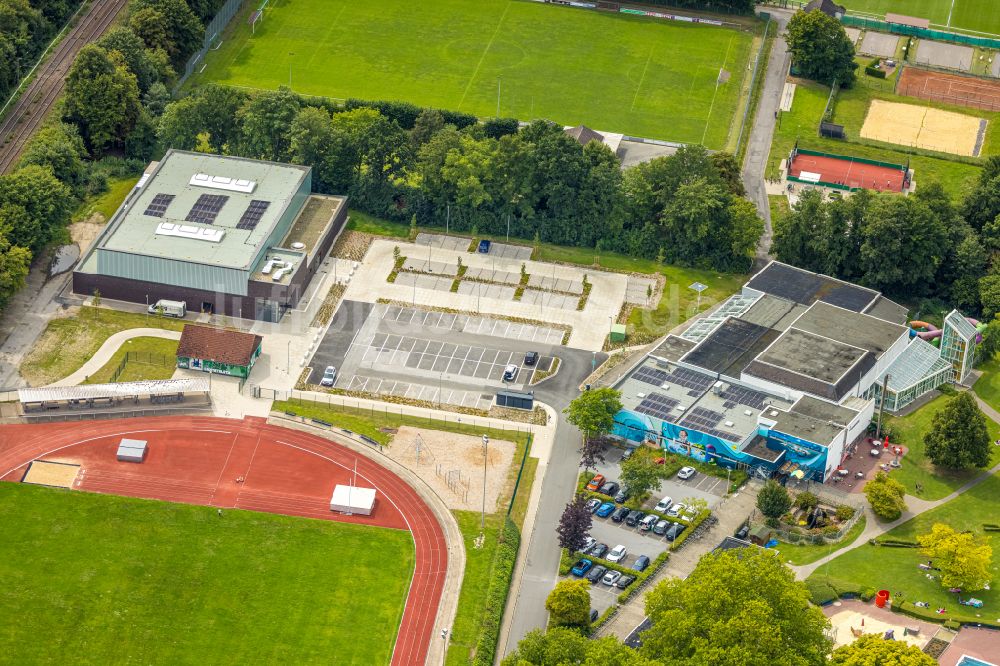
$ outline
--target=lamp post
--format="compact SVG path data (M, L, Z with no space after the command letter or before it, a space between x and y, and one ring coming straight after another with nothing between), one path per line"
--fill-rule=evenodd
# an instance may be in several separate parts
M702 292L708 288L708 286L699 282L695 282L689 285L689 289L696 291L697 295L696 312L700 312L700 301Z
M286 368L286 374L290 374L290 350L291 340L288 340L287 345Z
M288 52L289 60L289 85L290 90L292 87L292 65L291 58L296 54L293 52Z
M482 503L481 526L481 532L484 533L485 527L486 486L486 477L487 469L488 449L489 439L488 435L484 434L482 436L484 461L483 474L483 488Z

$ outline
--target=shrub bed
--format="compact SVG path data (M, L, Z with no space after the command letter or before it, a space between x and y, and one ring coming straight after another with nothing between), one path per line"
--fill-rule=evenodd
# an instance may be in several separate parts
M877 538L871 540L872 545L889 547L904 548L918 548L921 546L915 541L889 538L881 539Z
M483 623L473 662L474 666L493 666L502 618L518 552L520 540L520 534L516 525L507 517L504 524L497 550L492 577L489 586Z
M566 549L562 549L559 572L560 576L569 576L573 565L581 558L589 559L595 566L599 565L604 566L610 570L615 570L627 575L634 575L637 579L625 590L618 596L618 603L623 604L640 588L642 583L658 571L669 558L669 551L665 551L653 559L645 571L639 572L625 565L608 561L604 559L578 553L571 553Z
M840 598L864 598L868 592L855 582L827 576L812 576L805 582L812 602L817 605L824 605Z

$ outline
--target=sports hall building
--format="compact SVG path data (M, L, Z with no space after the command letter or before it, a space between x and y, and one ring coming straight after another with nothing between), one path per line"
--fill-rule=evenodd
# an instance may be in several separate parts
M864 436L885 390L887 410L897 410L945 382L964 381L973 360L977 330L955 311L946 318L944 336L958 336L965 344L933 346L907 327L907 310L873 290L773 261L712 313L698 319L680 335L670 335L625 375L616 386L622 393L623 408L616 416L614 434L634 442L647 442L670 451L733 468L746 468L765 478L777 474L823 481L844 462L847 454Z
M347 198L312 194L311 167L172 150L159 163L153 163L79 263L73 275L73 292L90 297L97 290L103 298L150 304L162 299L185 301L188 309L275 322L298 304L347 220Z

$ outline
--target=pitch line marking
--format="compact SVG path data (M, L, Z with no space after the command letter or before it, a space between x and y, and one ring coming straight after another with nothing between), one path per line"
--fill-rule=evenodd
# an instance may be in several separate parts
M456 109L460 110L469 91L477 76L485 58L492 46L512 3L508 2L491 38L483 52L477 65L468 83L461 99Z
M322 41L315 48L312 55L306 64L306 68L310 67L313 60L319 52L319 47L327 44L330 36L333 32L335 28L339 27L339 19L348 6L345 4L330 23L330 27L327 31Z
M735 35L735 33L731 38L727 46L727 50L723 62L717 75L716 85L715 87L707 116L701 141L703 146L706 138L713 109L719 87L721 83L721 70L724 69L728 61L728 58Z
M951 19L954 7L955 1L956 0L952 0L946 24L946 27L950 27Z
M635 105L642 85L650 63L654 48L651 46L650 51L643 69L640 80L637 86L630 109L630 111L634 111Z

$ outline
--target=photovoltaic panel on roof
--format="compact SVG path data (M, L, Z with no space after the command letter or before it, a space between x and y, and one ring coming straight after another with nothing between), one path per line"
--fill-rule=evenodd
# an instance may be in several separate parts
M240 219L236 226L237 229L253 230L257 225L270 204L270 201L260 200L252 200Z
M201 194L185 219L187 221L206 224L213 224L218 214L230 197L223 195Z
M643 366L638 369L631 377L635 380L654 385L659 387L666 380L669 375L665 371L654 368Z
M164 215L169 205L175 197L175 195L159 193L157 193L144 212L144 215L162 218Z
M680 403L675 399L657 393L653 393L646 396L635 409L636 412L646 414L665 421L673 422L675 418L673 411Z
M764 401L768 395L755 390L739 386L730 386L719 394L725 400L733 402L733 407L737 404L741 404L754 409L761 410L764 408Z

